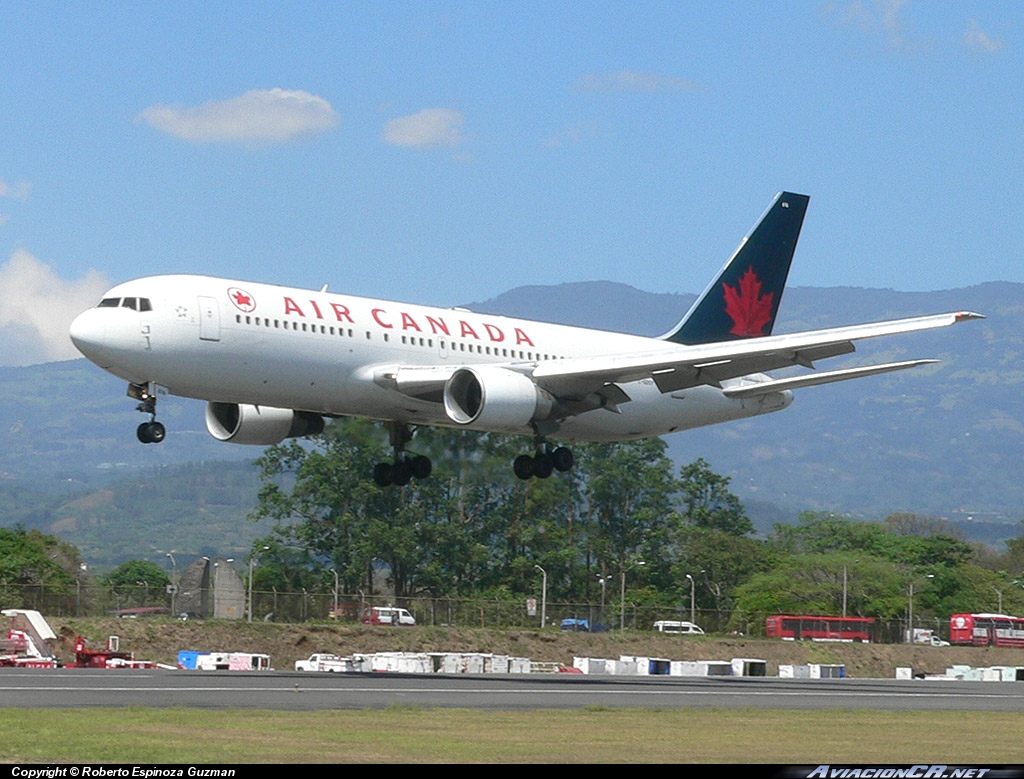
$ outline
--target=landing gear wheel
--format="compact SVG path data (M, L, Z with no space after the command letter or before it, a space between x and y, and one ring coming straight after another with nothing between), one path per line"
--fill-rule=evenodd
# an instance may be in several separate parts
M534 476L540 479L547 479L552 473L554 468L554 464L552 456L546 452L536 455L533 459L533 466Z
M563 446L555 449L551 454L552 461L555 469L561 472L566 472L572 469L574 462L574 457L572 451L568 448Z
M401 460L391 465L391 482L398 486L406 486L411 480L413 475L413 471L409 462L405 460Z
M516 476L522 480L528 480L534 475L534 465L533 458L526 454L522 454L515 458L513 465L513 469Z
M137 437L139 441L145 444L162 442L166 436L166 427L160 422L153 421L140 424L137 429Z
M418 480L428 478L432 472L432 463L430 458L422 455L417 455L408 461L411 469L412 476Z
M385 463L377 463L373 469L373 479L378 487L385 488L391 485L392 481L391 477L392 465Z

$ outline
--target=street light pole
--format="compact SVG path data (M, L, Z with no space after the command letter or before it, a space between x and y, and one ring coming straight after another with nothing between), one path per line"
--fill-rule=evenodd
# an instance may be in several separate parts
M645 561L637 561L632 564L627 566L622 570L621 575L620 604L620 631L624 631L625 594L625 580L627 571L634 567L646 565Z
M686 574L686 577L689 581L691 585L691 606L690 611L691 623L695 624L695 581L691 574Z
M251 555L249 565L248 592L248 621L251 625L252 620L253 606L253 574L256 561L262 552L270 550L270 546L263 546L262 548Z
M847 615L848 593L848 570L847 565L843 565L843 586L842 609L842 616L845 621Z
M907 643L913 644L913 606L914 582L910 582L909 587L908 612L908 639ZM929 580L934 578L934 574L929 574L924 577Z
M171 593L171 613L172 617L176 617L175 603L177 590L177 576L176 561L172 551L165 554L171 560L172 566Z
M338 618L338 600L339 578L336 569L332 568L331 571L334 577L333 617L336 621Z
M533 566L542 573L542 598L541 621L541 626L543 629L546 625L546 601L547 579L547 574L544 568L538 565Z

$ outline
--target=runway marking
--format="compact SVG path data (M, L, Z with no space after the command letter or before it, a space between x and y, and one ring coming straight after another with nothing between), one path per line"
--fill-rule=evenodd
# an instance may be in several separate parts
M568 695L601 696L702 696L725 697L833 697L838 693L847 698L901 697L914 698L1000 698L1024 696L1024 689L986 692L953 691L947 692L890 691L884 692L845 690L814 691L740 690L615 689L606 687L520 689L466 688L461 689L425 687L355 687L333 688L251 687L177 686L165 687L135 686L0 686L0 696L4 692L60 692L64 693L141 692L205 692L249 694L254 693L280 693L288 695L397 694L435 694L458 695L480 694L495 695L563 696Z

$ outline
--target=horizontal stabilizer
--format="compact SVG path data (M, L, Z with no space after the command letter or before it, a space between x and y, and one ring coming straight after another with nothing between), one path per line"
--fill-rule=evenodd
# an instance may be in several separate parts
M825 384L916 367L939 362L934 359L922 359L853 368L773 380L724 389L723 392L727 397L739 399L759 396L775 392Z

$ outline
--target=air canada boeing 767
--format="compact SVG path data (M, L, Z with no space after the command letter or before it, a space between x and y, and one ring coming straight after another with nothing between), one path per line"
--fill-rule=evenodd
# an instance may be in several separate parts
M815 373L816 361L853 352L857 340L937 328L982 317L967 311L780 335L772 333L809 197L783 191L677 326L661 337L653 338L338 294L193 275L154 276L119 284L74 320L69 333L78 350L96 365L129 382L128 393L149 418L136 431L141 443L162 442L167 430L156 418L158 396L175 395L207 400L206 423L211 435L225 442L264 445L321 432L325 417L358 416L382 421L389 430L395 459L375 466L373 477L381 487L430 476L430 459L405 452L417 426L436 426L531 436L533 453L519 455L512 466L518 478L544 477L573 467L571 442L634 440L763 414L789 407L794 389L915 367L935 360L910 360ZM794 365L808 371L777 379L764 372Z

